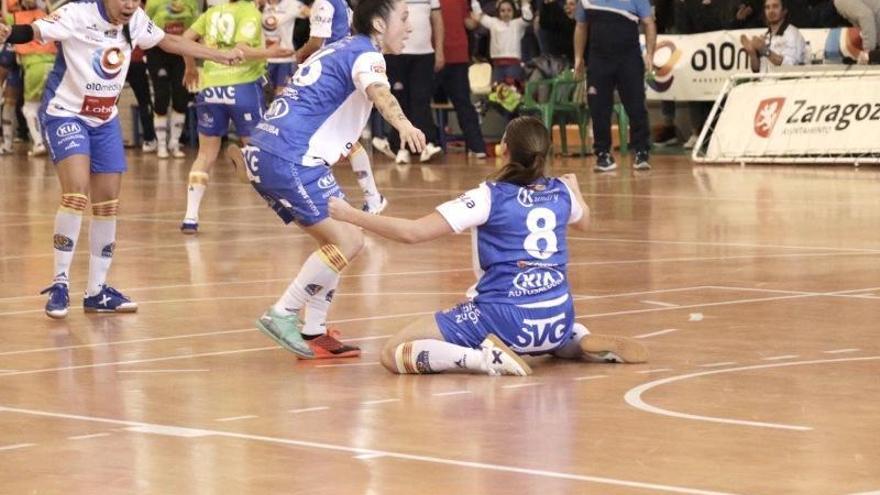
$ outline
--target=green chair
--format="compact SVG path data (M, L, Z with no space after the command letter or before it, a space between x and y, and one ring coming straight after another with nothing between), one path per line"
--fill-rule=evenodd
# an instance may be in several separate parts
M613 112L617 115L619 132L620 152L623 154L628 152L629 130L629 119L621 103L616 103L613 108Z
M550 100L551 105L551 122L560 126L560 136L562 153L568 154L566 124L570 122L577 124L581 143L581 155L587 155L586 141L590 114L583 95L583 79L576 79L572 70L565 70L555 78Z
M538 95L542 90L542 88L547 88L547 95L552 94L553 86L556 79L545 79L539 80L529 81L525 87L522 101L517 110L519 114L528 115L535 115L539 116L549 130L552 125L552 100L548 97L547 101L539 101Z

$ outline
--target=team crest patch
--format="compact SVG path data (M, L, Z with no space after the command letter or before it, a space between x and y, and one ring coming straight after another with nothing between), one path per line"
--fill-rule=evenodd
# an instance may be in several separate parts
M116 244L117 243L113 242L112 243L105 245L102 250L101 255L102 257L107 258L112 258L115 248Z
M416 359L416 368L417 372L421 374L432 373L435 371L430 367L429 358L429 351L421 351L418 355Z
M333 298L335 294L335 290L330 290L326 295L325 299L328 303L332 302Z
M73 251L74 243L72 239L66 236L59 234L54 234L54 249L65 252L69 252Z
M311 296L313 296L319 292L323 288L321 285L315 284L309 284L305 287L305 291Z

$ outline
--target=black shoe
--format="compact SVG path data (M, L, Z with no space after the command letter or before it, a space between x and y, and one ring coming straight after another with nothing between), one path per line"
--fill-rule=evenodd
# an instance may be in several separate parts
M667 146L678 145L680 143L675 126L664 126L656 132L653 140L656 145L661 146Z
M615 170L617 166L612 155L607 152L598 152L596 156L596 163L593 169L596 172L607 172Z
M646 151L636 151L633 164L633 169L641 171L650 170L651 166L649 162L649 153Z

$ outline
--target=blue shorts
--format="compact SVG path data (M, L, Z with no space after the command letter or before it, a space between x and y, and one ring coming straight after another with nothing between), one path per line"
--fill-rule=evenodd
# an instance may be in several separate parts
M466 302L446 310L435 313L435 321L445 340L450 343L477 349L489 333L493 333L518 354L543 354L550 353L567 344L573 336L572 326L575 316L571 296L564 303L548 308L524 308L513 304Z
M40 117L45 142L53 161L56 165L67 157L77 154L82 154L90 157L90 169L92 173L121 173L127 171L127 166L124 149L122 132L118 116L97 127L91 127L77 117L57 117L41 112Z
M247 146L242 149L252 185L268 204L285 223L295 222L303 226L311 226L329 217L328 202L330 197L345 198L343 193L328 165L304 166L296 162L265 152L254 146Z
M294 63L269 63L267 67L269 83L274 87L283 87L287 85L289 78L293 73Z
M261 119L263 107L263 97L262 86L259 81L237 85L206 88L200 91L196 97L196 105L198 120L198 134L218 137L227 135L230 118L234 122L237 135L248 138Z

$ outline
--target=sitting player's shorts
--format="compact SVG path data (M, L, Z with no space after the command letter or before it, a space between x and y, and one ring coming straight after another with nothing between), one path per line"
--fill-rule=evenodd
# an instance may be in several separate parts
M295 222L303 226L311 226L329 217L328 202L330 197L345 198L343 193L328 165L302 166L298 160L293 161L265 152L254 146L247 146L242 149L251 183L257 192L261 194L268 204L285 223Z
M0 66L7 70L6 82L6 87L21 88L22 82L21 69L17 61L17 57L11 44L3 44L0 50Z
M495 334L507 345L518 354L543 354L550 353L567 344L573 336L572 327L575 315L572 301L570 295L564 302L549 308L526 308L512 304L468 302L457 305L449 309L435 313L435 321L445 340L453 344L477 349L489 333Z
M95 173L121 173L127 170L123 141L122 132L118 116L97 127L91 127L77 117L57 117L41 112L40 117L45 142L53 161L56 165L67 157L77 154L83 154L90 157L90 172Z
M283 87L287 85L290 77L294 71L293 69L294 65L293 63L269 63L267 67L269 83L274 87Z
M259 122L262 116L263 102L262 86L260 81L229 86L221 86L206 88L200 91L196 97L196 105L198 120L198 133L209 136L219 137L227 135L230 118L234 122L236 133L241 137L249 137L253 129Z

